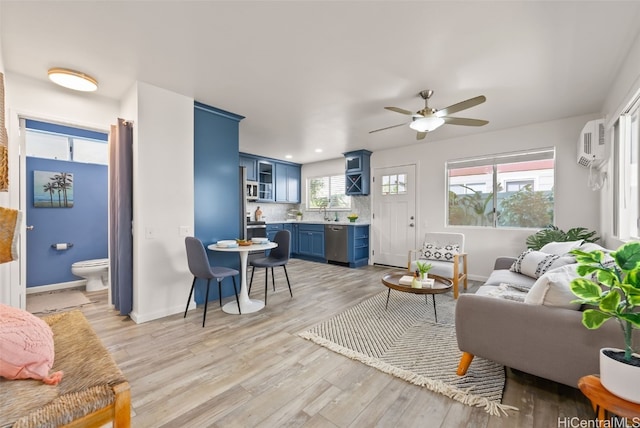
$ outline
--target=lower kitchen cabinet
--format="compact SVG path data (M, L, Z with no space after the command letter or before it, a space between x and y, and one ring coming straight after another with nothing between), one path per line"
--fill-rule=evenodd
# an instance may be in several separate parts
M290 248L290 254L293 256L298 253L298 245L299 225L294 223L284 223L283 226L285 230L289 230L291 235Z
M304 256L300 258L308 258L325 261L324 234L324 224L300 224L298 227L298 247L297 256Z
M275 223L271 224L267 224L266 227L266 231L267 237L270 241L274 241L276 233L281 230L283 230L284 226L282 223Z
M368 264L369 252L369 225L362 225L360 226L348 226L348 236L347 243L348 247L347 252L348 262L350 267L360 267Z

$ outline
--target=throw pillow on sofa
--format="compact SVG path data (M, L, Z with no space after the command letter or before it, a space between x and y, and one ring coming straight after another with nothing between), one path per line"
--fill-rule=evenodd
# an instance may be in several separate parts
M0 376L9 379L38 379L47 384L54 385L58 384L62 378L62 372L49 373L53 365L54 357L54 348L53 333L49 325L41 319L26 311L6 305L0 303Z
M570 281L581 276L576 271L578 264L570 264L548 271L536 281L527 294L524 300L525 304L550 306L574 310L580 309L581 303L571 303L578 298L572 292L570 288Z
M519 255L515 262L511 265L510 271L518 273L534 278L539 278L549 270L569 264L575 263L575 258L572 256L560 256L546 253L529 249Z
M539 251L544 253L556 255L561 256L568 254L571 250L578 249L582 244L584 240L576 240L578 241L556 242L550 242L541 247Z
M424 243L422 250L422 258L429 260L452 262L455 255L459 254L460 250L459 245L455 244L447 245L443 247L438 247L434 244L430 243Z

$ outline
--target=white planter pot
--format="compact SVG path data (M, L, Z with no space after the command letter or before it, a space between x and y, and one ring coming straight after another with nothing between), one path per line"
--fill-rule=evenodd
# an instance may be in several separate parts
M600 351L600 379L603 386L611 393L628 401L635 403L640 404L640 367L627 364L618 361L605 355L603 351L607 350L618 351L623 351L615 348L602 348ZM640 358L640 354L633 355Z

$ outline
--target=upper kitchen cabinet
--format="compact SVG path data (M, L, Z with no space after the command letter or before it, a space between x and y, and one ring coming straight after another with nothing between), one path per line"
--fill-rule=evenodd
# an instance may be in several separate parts
M240 166L244 166L246 170L246 179L249 181L258 181L257 170L257 159L254 157L247 156L240 154L239 160L240 162Z
M301 197L301 165L295 163L257 156L245 153L239 153L240 166L246 166L247 180L258 182L258 199L262 202L300 203Z
M301 166L281 163L275 163L275 202L294 203L300 203L300 193L301 171Z
M365 195L369 195L370 171L370 160L371 152L367 150L359 150L344 153L345 159L345 176L346 194L352 196Z
M257 161L258 175L258 199L265 201L274 201L274 164L270 162L262 160Z

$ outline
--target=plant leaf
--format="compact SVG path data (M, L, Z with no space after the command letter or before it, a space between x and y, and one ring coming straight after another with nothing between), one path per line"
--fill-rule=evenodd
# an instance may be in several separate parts
M640 267L640 242L633 241L635 242L629 242L625 244L618 248L615 252L611 253L621 270L627 272Z
M637 328L640 328L640 313L622 313L624 314L619 314L619 318L630 322Z
M572 280L570 284L571 291L577 296L582 299L586 301L592 302L596 302L600 300L602 290L599 285L591 281L584 278L577 278Z
M602 311L610 313L615 313L617 310L621 300L620 295L617 291L612 290L605 295L600 302L599 306Z
M599 311L592 309L588 309L583 312L582 322L585 327L589 329L596 329L600 327L604 322L611 318L611 315L603 313Z

